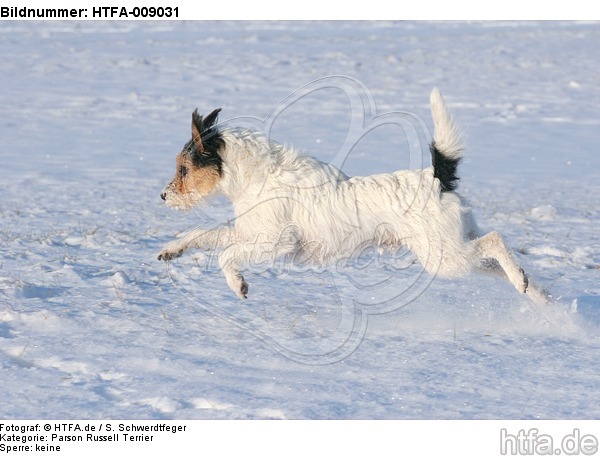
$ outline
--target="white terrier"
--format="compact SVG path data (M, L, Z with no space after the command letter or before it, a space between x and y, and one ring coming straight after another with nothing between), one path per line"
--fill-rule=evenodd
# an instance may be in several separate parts
M235 226L213 230L193 229L182 237L167 244L157 258L167 261L177 257L190 248L223 249L217 259L230 288L241 298L247 298L248 286L240 272L246 265L272 260L287 255L296 263L326 264L338 259L349 258L368 245L396 250L405 246L414 253L427 272L444 277L462 276L473 270L494 273L504 277L521 293L525 293L537 302L547 302L548 296L530 283L524 272L517 264L497 232L481 235L469 208L455 191L458 179L456 169L464 151L461 138L438 90L433 89L430 100L435 130L431 146L433 166L419 171L404 170L386 174L349 178L333 166L310 157L298 155L294 149L271 141L262 133L240 128L223 128L216 125L219 108L204 118L195 111L192 116L192 138L177 157L176 175L160 196L172 208L186 210L216 194L222 194L231 200L235 214Z

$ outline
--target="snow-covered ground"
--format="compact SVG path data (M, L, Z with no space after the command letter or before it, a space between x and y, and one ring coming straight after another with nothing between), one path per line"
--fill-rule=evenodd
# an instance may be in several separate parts
M298 418L302 419L355 418L600 418L600 200L600 83L600 23L378 23L6 22L0 24L0 380L3 389L0 418ZM341 164L348 174L367 174L421 166L423 138L431 127L427 97L433 86L440 86L469 143L459 191L469 199L483 228L500 230L525 269L555 296L555 306L535 307L500 280L475 276L453 281L424 277L408 256L378 258L369 253L357 261L327 270L256 268L245 274L251 286L249 299L242 303L232 294L208 253L188 254L168 266L155 259L162 245L191 226L227 223L232 211L223 199L189 213L170 211L158 197L174 171L174 156L189 137L190 113L223 107L221 120L243 117L250 123L266 122L274 139L290 143L322 160ZM389 121L365 135L360 119L373 126L373 116L387 113Z

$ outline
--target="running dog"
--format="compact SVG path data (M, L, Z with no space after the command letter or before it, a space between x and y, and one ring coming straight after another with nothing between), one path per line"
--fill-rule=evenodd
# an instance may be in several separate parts
M157 257L168 262L190 248L219 249L218 263L230 288L242 299L247 297L248 285L241 273L245 266L286 256L296 263L326 264L349 257L367 245L396 250L404 246L412 251L427 272L443 277L463 276L474 270L496 274L508 280L519 293L525 293L536 302L548 302L549 296L530 282L497 232L481 233L469 207L455 191L458 183L457 167L463 155L461 136L436 87L429 96L435 132L430 147L433 166L420 170L400 170L392 173L350 178L333 166L299 154L291 147L272 141L263 133L243 128L226 128L216 124L220 108L203 117L195 110L192 116L192 136L178 156L175 176L160 196L170 208L188 210L215 194L225 195L233 204L236 225L215 230L193 229L182 237L167 244Z

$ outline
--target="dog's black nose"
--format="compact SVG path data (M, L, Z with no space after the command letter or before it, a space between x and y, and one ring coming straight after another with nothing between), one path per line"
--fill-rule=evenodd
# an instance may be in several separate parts
M160 196L163 201L167 200L166 199L166 194L164 191Z

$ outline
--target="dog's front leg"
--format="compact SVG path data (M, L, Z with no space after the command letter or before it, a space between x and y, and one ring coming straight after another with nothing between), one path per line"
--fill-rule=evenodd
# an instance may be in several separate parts
M221 269L231 290L241 299L247 299L248 285L240 272L242 265L247 262L244 258L245 258L244 246L240 245L232 245L219 255L218 261Z
M231 245L219 255L218 262L224 274L230 288L235 292L237 296L243 299L247 297L248 289L248 285L240 271L250 264L261 267L266 268L272 267L277 259L286 255L297 252L298 246L298 239L295 234L285 231L274 237L261 234L256 235L252 241L239 242Z
M205 230L197 228L190 231L180 238L170 242L162 249L158 256L159 260L169 261L182 255L184 251L190 248L200 248L208 250L213 250L220 247L226 247L235 241L235 233L234 228L228 227L211 230Z

